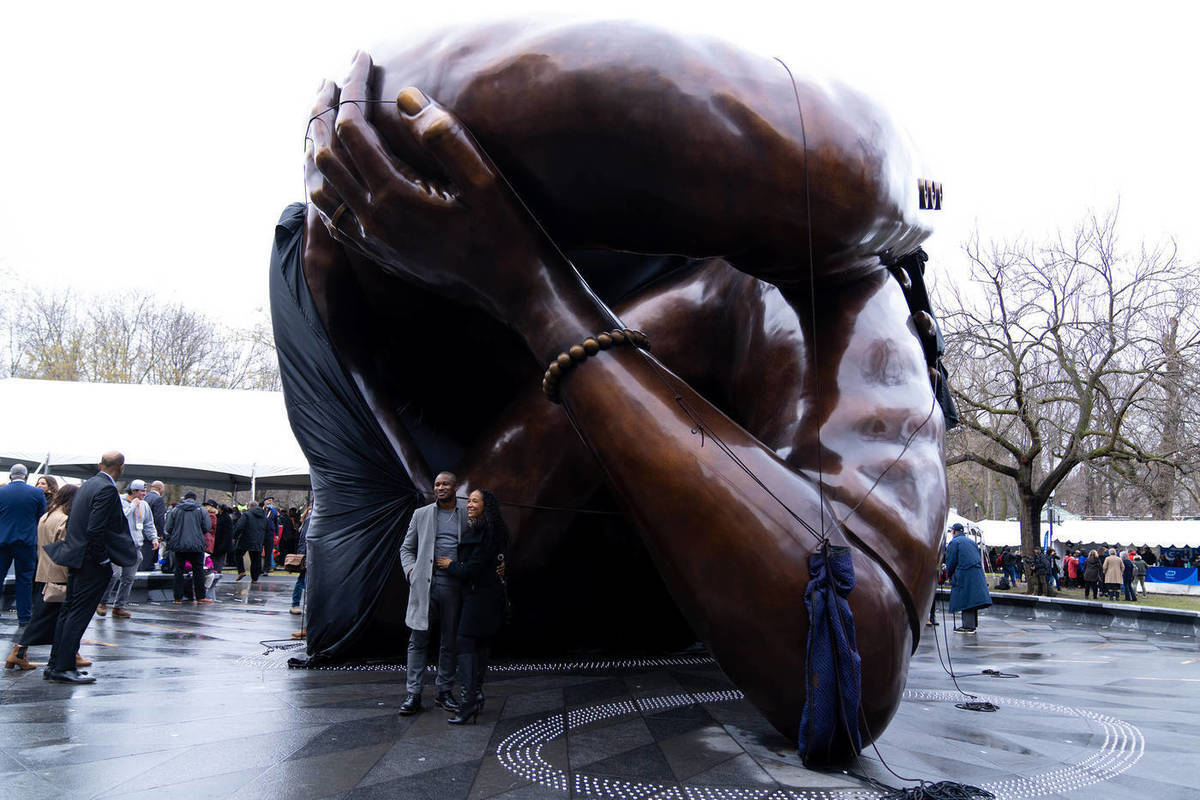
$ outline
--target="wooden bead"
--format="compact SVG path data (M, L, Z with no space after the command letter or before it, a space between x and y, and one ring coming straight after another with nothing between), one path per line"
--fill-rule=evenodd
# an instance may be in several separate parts
M568 351L569 357L576 362L581 362L586 359L587 355L582 345L573 345Z
M614 345L620 345L625 344L626 338L622 330L615 329L609 333Z
M560 369L564 371L569 369L573 364L571 357L566 353L562 353L556 358L556 362Z
M556 361L552 362L546 374L553 380L557 380L562 374L562 369Z
M593 356L597 354L600 349L598 341L594 338L590 337L583 341L582 346L583 349L588 356Z
M610 348L613 344L612 337L607 333L601 333L596 338L597 343L600 350L605 350Z
M548 395L550 394L550 387L549 383L545 380L543 380L541 386L544 393Z
M545 373L543 378L544 382L551 383L555 382L555 376L553 376L549 368Z

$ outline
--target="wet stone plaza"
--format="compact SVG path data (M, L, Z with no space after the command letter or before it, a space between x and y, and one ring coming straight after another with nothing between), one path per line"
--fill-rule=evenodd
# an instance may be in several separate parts
M487 703L476 725L448 726L444 712L432 706L432 674L423 714L402 718L395 712L404 698L403 668L395 663L322 670L287 669L288 651L259 644L288 638L300 619L288 613L291 578L265 578L257 588L230 582L228 575L211 607L148 601L132 607L132 619L95 618L81 652L95 661L96 685L80 687L43 682L40 671L5 671L0 679L0 784L5 798L179 797L184 798L355 798L555 800L567 798L717 800L870 798L880 791L842 771L819 773L801 767L794 744L775 733L704 653L496 664L486 682ZM996 611L971 635L949 632L949 651L960 688L999 708L991 713L958 709L964 698L944 669L933 637L926 634L914 659L903 705L877 746L846 768L894 786L904 785L880 761L900 776L975 784L1002 798L1192 798L1200 795L1196 753L1200 751L1200 652L1193 634ZM7 641L16 631L15 616L7 611L0 626ZM49 648L31 648L30 660L43 662ZM987 668L1015 677L980 675Z

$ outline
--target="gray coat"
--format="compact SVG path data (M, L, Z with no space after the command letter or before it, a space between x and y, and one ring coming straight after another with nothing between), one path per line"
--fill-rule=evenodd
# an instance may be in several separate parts
M435 510L436 502L415 510L401 547L400 556L404 572L409 582L409 596L405 623L412 630L428 630L429 598L434 562L434 551L437 523ZM459 538L466 529L466 502L459 499L457 504L460 527Z

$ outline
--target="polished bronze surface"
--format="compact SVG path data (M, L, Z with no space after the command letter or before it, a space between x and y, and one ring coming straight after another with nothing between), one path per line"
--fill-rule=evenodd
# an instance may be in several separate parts
M807 558L822 536L853 547L858 584L850 596L863 663L863 736L879 735L898 705L908 658L934 585L933 559L946 511L942 415L931 394L925 357L900 286L882 267L915 249L929 232L918 217L917 170L887 119L859 94L804 81L798 84L804 129L788 75L779 64L722 45L630 25L609 23L542 29L501 26L459 31L372 62L359 53L343 86L324 85L313 110L306 174L311 206L304 255L305 275L331 337L418 486L428 486L432 470L453 467L470 487L488 487L509 504L511 583L534 578L575 526L568 509L581 508L607 489L634 525L677 606L734 681L779 730L795 736L805 696ZM627 275L655 262L651 254L686 254L608 299L615 317L567 258L597 250L620 251ZM582 342L617 327L645 331L654 353L616 346L591 355ZM439 428L456 464L427 464L413 432ZM548 404L539 387L552 360L561 407ZM597 562L620 575L622 553L596 552Z

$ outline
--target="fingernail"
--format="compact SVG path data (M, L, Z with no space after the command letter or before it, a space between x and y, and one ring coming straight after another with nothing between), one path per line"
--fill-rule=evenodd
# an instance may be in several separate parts
M418 113L429 104L428 98L418 89L414 87L409 87L402 90L397 96L396 102L399 108L405 113L410 115L414 115Z

